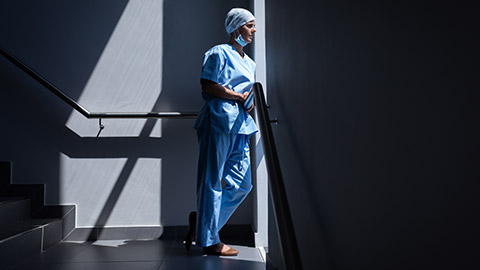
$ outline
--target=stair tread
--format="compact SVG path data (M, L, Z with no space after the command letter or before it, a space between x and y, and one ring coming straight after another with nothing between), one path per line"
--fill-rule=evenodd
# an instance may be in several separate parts
M0 205L3 204L15 202L22 200L27 200L30 198L26 196L0 196Z
M0 195L3 196L27 196L43 189L45 185L41 184L10 184L2 190L1 191Z
M35 218L62 218L66 216L69 212L75 209L75 205L44 205L41 209L32 216Z
M14 236L22 234L30 231L36 229L43 227L51 223L62 220L59 218L42 218L38 219L28 219L17 222L7 226L0 227L0 243Z

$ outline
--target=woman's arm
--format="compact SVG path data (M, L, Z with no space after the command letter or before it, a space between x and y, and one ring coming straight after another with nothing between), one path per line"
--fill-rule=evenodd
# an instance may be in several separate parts
M248 94L249 93L242 94L238 93L219 84L215 82L209 80L203 79L201 79L201 85L202 91L203 91L215 97L226 99L229 99L241 102L244 102Z

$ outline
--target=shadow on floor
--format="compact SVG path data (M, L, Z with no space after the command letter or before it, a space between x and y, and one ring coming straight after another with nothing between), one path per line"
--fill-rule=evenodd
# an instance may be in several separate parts
M235 257L228 257L206 256L202 255L201 248L193 246L190 251L186 251L182 239L160 239L158 240L109 240L81 242L63 242L9 269L12 270L34 269L41 270L49 269L56 270L75 270L79 269L106 270L121 270L125 269L148 270L191 269L209 270L230 269L236 269L265 270L266 268L259 249L253 247L230 245L239 250L240 254Z

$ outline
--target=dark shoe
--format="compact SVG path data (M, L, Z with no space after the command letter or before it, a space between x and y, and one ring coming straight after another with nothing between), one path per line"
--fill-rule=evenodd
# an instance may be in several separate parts
M225 245L226 244L220 243L218 244L206 247L203 248L203 254L209 255L222 256L237 256L239 253L239 251Z
M189 227L185 240L186 249L189 250L190 250L193 241L195 241L196 233L196 225L197 213L194 211L189 213Z

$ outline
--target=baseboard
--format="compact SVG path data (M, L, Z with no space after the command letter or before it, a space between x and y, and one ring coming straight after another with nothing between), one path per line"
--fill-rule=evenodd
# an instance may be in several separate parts
M144 240L157 239L165 235L175 238L173 233L171 228L168 228L160 226L152 226L144 227L138 226L140 227L114 227L92 228L76 228L66 237L64 241L85 241L108 240ZM172 232L174 237L170 236Z

